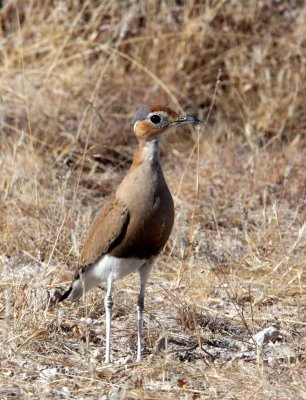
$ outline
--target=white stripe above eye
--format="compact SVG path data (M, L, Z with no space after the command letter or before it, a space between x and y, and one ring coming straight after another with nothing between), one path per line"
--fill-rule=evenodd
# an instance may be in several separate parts
M167 118L168 117L168 113L163 111L158 111L154 112L150 112L147 116L147 119L150 119L153 115L157 115L161 117Z

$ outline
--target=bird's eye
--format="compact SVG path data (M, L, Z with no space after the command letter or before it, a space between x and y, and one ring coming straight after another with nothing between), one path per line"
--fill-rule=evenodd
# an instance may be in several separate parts
M150 117L151 123L152 121L155 125L156 124L160 123L161 119L159 115L153 115Z

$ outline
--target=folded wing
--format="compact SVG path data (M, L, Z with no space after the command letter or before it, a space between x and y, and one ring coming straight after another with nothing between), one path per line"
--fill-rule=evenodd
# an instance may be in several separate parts
M130 220L128 208L126 206L122 201L114 197L106 203L94 219L89 229L79 261L79 268L75 275L78 276L79 272L85 270L102 256L110 252L123 240Z

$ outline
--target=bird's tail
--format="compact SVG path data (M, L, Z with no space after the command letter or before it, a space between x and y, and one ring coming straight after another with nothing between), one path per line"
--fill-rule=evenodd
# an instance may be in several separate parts
M67 291L62 294L59 295L58 298L57 302L61 302L66 300L68 298L69 301L74 301L81 297L83 293L84 289L86 290L84 291L88 290L88 287L84 287L84 285L79 275L72 284Z
M74 281L67 291L62 294L62 293L59 294L56 300L57 303L64 301L68 298L69 301L74 301L81 297L82 296L84 291L87 292L92 286L93 288L93 281L89 279L85 281L82 281L82 277L80 273L75 279Z
M58 303L64 301L70 294L72 290L72 285L66 292L59 297L57 301Z

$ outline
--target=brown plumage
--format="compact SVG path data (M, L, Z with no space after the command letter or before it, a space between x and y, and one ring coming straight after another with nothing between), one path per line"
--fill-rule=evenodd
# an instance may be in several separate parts
M157 161L152 168L146 168L145 162L136 159L129 172L119 187L114 197L109 200L94 219L89 229L80 258L79 263L82 273L106 253L119 258L133 257L142 259L146 259L154 255L158 254L167 241L172 229L174 220L174 206L172 197L165 180L160 165ZM80 274L77 269L75 279Z
M124 238L129 221L129 212L127 206L121 200L114 197L107 202L95 218L92 223L87 234L87 235L79 261L79 265L82 272L83 272L102 256L107 253L112 251ZM80 270L76 269L75 279L79 276Z
M132 272L139 271L141 286L138 302L138 340L137 361L141 359L141 344L142 318L145 288L146 282L154 260L166 243L172 230L174 219L174 206L172 197L165 180L159 160L159 138L168 129L173 126L185 124L201 124L199 119L189 116L180 116L168 107L158 104L153 104L141 108L137 114L134 123L134 132L140 142L129 171L119 186L114 196L107 202L93 221L89 229L81 255L73 283L69 290L61 297L59 301L67 299L74 300L82 295L83 291L87 291L101 282L108 282L108 290L105 300L106 322L106 362L110 362L110 324L112 304L112 282Z

